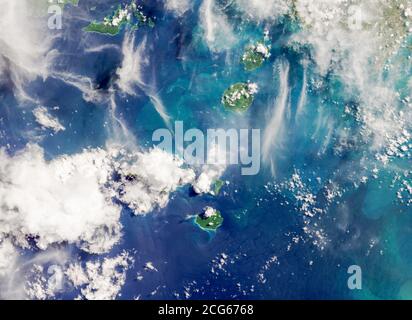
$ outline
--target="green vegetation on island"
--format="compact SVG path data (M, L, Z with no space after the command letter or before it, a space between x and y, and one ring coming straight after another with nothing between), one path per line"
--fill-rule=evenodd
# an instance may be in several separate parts
M196 217L195 222L199 227L205 230L210 231L215 231L222 225L223 221L224 220L219 211L211 207L206 207L203 212Z
M233 111L239 112L243 112L247 110L253 102L254 98L254 94L256 94L258 89L257 84L253 83L237 83L230 86L224 93L222 98L222 102L225 107Z
M253 45L250 45L246 48L241 60L243 64L246 71L252 71L260 67L261 67L265 60L269 58L270 56L270 46L266 46L263 42L259 42Z
M105 25L101 23L93 22L87 26L84 30L87 32L93 32L111 35L115 35L119 33L120 27L118 26Z
M137 29L143 26L148 26L152 28L154 27L154 22L152 18L146 16L142 11L142 7L137 5L134 1L132 3L123 7L120 4L114 13L104 18L103 22L99 22L93 21L86 27L83 29L87 32L95 32L99 33L113 36L119 33L122 27L126 25L132 26L132 28Z
M213 185L213 195L217 196L220 192L220 191L224 184L224 181L223 181L219 179L215 181Z

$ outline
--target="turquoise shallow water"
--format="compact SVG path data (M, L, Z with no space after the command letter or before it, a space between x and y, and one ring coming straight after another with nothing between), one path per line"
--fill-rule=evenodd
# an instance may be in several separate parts
M136 47L146 37L149 65L144 71L144 76L155 81L158 93L173 121L183 121L186 128L265 128L268 117L280 94L280 71L285 62L289 65L287 86L290 105L282 123L283 133L279 144L272 152L271 157L276 164L275 173L264 163L258 176L242 177L237 166L229 167L221 178L230 182L217 197L207 195L194 197L188 186L177 191L166 208L142 217L135 217L127 208L122 212L123 240L109 255L114 255L124 249L135 250L135 265L128 272L121 298L166 299L189 298L300 299L371 299L412 298L412 208L397 202L397 167L410 168L411 158L395 160L394 165L381 170L378 177L360 185L354 184L362 176L372 176L364 167L373 167L376 159L363 139L359 122L344 112L346 106L355 109L360 105L355 96L349 96L343 91L344 83L332 73L324 76L322 89L314 90L314 84L318 78L316 67L310 62L306 68L303 62L312 60L306 50L293 50L285 43L300 28L295 22L287 19L268 25L245 22L228 9L226 13L235 31L237 42L228 52L212 53L202 40L197 14L199 2L195 2L193 10L179 20L164 11L160 2L146 1L145 6L157 19L155 29L143 28L136 32ZM86 147L102 147L111 134L106 125L109 114L108 104L85 102L78 90L52 79L31 84L31 90L39 95L43 104L50 108L57 104L60 108L55 114L69 130L46 138L41 143L50 159L62 154L75 153ZM55 46L64 53L62 67L91 77L104 93L106 84L115 81L115 72L121 61L121 53L113 49L91 54L74 55L82 45L76 32L85 23L76 19L76 12L95 5L104 13L113 2L80 1L80 8L70 8L71 15L67 22L69 36ZM134 97L116 94L117 112L144 150L152 146L151 138L153 131L165 126L146 93L138 91ZM23 114L21 109L9 107L17 103L6 87L2 88L0 113L2 137L1 145L11 144L14 152L30 140L30 133L35 125L31 116ZM248 80L258 83L259 91L251 108L242 115L234 114L223 108L220 101L223 91L233 83ZM246 44L261 39L265 27L270 30L271 56L258 71L247 73L239 62ZM186 216L199 211L206 205L212 205L221 211L225 219L222 228L214 235L199 230ZM278 187L295 173L303 180L305 194L317 195L316 207L322 209L322 213L312 218L307 217L300 211L302 204L296 197L296 189ZM347 288L347 268L354 263L363 269L363 290L353 291ZM88 35L91 42L121 46L125 30L117 36ZM408 94L407 84L411 71L410 61L403 66L404 77L395 85L402 94ZM146 261L152 261L160 272L145 274L142 281L135 280ZM303 111L298 112L305 76L308 80L308 91ZM229 261L220 270L215 264L223 252L229 256ZM325 194L335 186L339 186L340 195L330 201ZM336 148L345 129L345 145L337 153ZM325 245L319 245L318 233L325 235ZM73 252L84 258L93 258L73 248ZM411 51L400 52L398 59L402 61ZM77 292L58 296L64 298L75 297ZM312 232L304 232L305 225Z

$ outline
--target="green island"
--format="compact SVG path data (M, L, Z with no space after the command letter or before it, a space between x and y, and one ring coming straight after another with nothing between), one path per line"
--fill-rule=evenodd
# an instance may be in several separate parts
M211 207L206 207L203 212L196 217L195 222L201 229L208 231L216 231L222 224L224 219L219 211Z
M220 192L220 191L224 184L224 181L223 181L219 179L215 181L213 185L213 195L217 196Z
M244 112L250 107L253 102L254 98L254 94L257 93L258 88L255 83L237 83L230 86L224 93L222 98L222 102L225 107L233 111L240 112Z
M142 7L137 5L134 1L130 4L123 7L119 4L118 8L110 15L105 17L102 22L93 21L89 25L84 28L84 31L89 32L94 32L113 36L118 34L123 26L127 25L131 25L133 29L137 29L143 26L148 26L152 28L154 27L154 22L152 18L146 16L142 11Z
M258 43L251 45L250 45L246 48L241 60L243 64L246 71L252 71L260 67L261 67L265 60L269 58L270 56L270 46L266 46L263 42L258 42Z

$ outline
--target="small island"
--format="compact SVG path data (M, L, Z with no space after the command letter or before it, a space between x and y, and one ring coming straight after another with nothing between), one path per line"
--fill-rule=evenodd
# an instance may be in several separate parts
M241 61L244 65L245 70L248 71L252 71L260 67L261 67L265 60L269 58L270 56L270 46L266 46L263 42L259 42L253 45L249 45L246 49L242 57Z
M254 98L254 94L256 94L258 90L257 84L247 82L249 83L237 83L229 87L224 93L222 98L222 102L225 107L233 111L240 112L244 112L250 107L253 102Z
M215 231L222 225L223 221L224 220L219 211L211 207L208 207L204 208L203 213L200 214L196 217L195 222L201 229L208 231Z
M114 13L110 15L105 17L102 22L92 22L86 27L83 29L87 32L94 32L113 36L118 34L123 26L127 25L131 25L133 29L137 29L143 26L148 26L152 28L154 27L154 23L153 19L148 17L142 12L142 8L133 1L130 5L125 5L123 8L120 4L117 9Z
M225 182L219 179L217 180L213 183L213 188L212 192L215 196L219 195L221 188L224 186Z

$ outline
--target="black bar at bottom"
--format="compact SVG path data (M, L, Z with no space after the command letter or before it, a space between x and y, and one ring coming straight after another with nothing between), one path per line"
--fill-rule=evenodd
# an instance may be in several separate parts
M367 309L384 310L396 303L396 309L401 305L405 306L405 302L397 301L304 301L270 301L266 300L218 301L203 301L192 300L188 301L42 301L0 301L0 310L5 311L9 306L14 316L25 315L29 312L31 316L35 316L37 312L39 316L50 315L62 315L76 319L80 318L89 311L93 312L94 319L101 315L106 316L112 313L119 316L116 319L127 315L128 319L144 320L179 319L284 319L286 313L288 319L302 314L331 317L337 314L341 316L352 316L355 311L353 307L361 307ZM407 303L408 310L412 304Z

